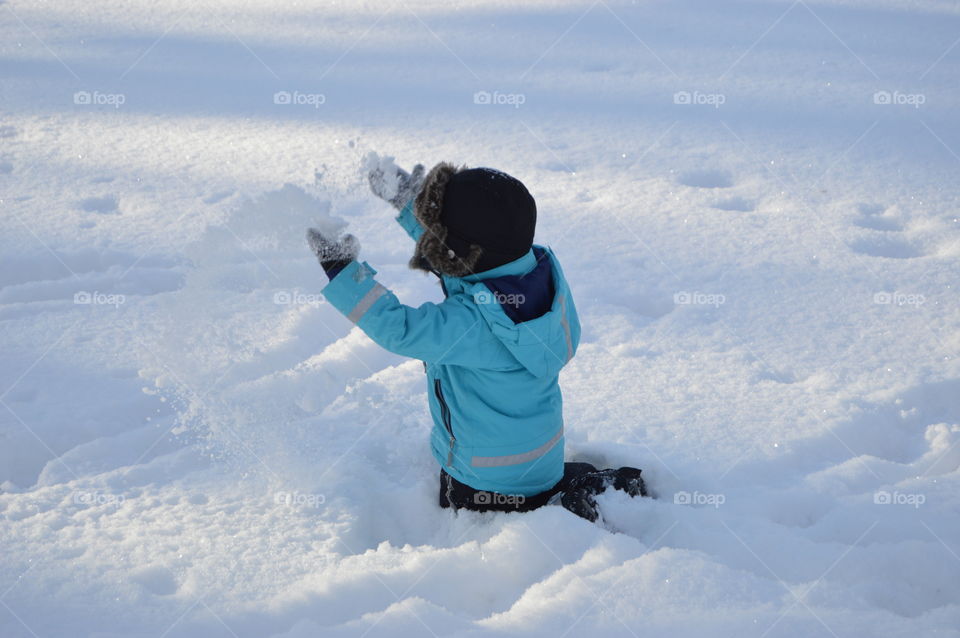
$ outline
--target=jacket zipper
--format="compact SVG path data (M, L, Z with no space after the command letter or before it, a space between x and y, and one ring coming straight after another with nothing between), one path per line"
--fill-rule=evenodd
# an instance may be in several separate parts
M455 441L456 440L452 429L451 417L449 408L444 398L442 391L441 383L440 379L435 379L434 386L436 396L441 409L441 417L445 427L449 435L449 446L446 466L451 467L453 460L453 452Z

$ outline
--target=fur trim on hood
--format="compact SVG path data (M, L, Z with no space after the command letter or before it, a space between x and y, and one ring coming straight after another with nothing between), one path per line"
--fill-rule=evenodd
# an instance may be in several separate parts
M450 163L442 162L432 168L426 177L422 188L415 200L414 214L424 231L417 242L414 255L409 264L410 268L428 271L432 268L442 274L455 277L461 277L472 273L479 261L483 251L479 245L471 244L467 255L459 255L446 245L448 230L441 221L445 188L451 177L460 170Z

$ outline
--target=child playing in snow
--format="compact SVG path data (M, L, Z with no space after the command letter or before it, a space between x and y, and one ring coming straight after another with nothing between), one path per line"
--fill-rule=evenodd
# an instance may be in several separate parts
M381 160L368 173L372 191L400 211L396 219L417 244L409 266L438 276L446 299L441 303L426 303L417 308L406 306L374 278L376 271L365 262L356 261L360 246L352 234L338 239L309 228L308 242L331 281L322 291L327 300L385 350L424 361L433 426L430 439L433 456L440 465L440 506L483 511L527 511L558 500L568 509L592 521L599 516L593 496L611 485L632 495L646 495L639 469L599 470L587 463L564 463L564 435L558 371L575 355L581 330L571 293L552 249L533 244L536 219L536 202L519 180L490 168L467 169L440 162L425 177L422 164L409 173Z

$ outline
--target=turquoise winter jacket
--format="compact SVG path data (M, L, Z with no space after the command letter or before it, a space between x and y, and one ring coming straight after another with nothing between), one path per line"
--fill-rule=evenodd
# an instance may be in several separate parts
M564 450L562 400L558 379L559 370L574 356L580 339L580 324L568 285L552 249L536 245L524 257L487 271L462 277L441 276L446 298L442 303L426 303L416 308L405 306L373 277L377 272L365 262L353 261L339 272L322 291L327 300L378 344L391 352L423 360L426 369L429 405L433 423L430 440L433 456L452 477L476 489L529 497L554 486L563 476ZM411 202L396 219L415 241L424 231L413 215ZM535 317L524 320L515 310L530 298L539 306Z

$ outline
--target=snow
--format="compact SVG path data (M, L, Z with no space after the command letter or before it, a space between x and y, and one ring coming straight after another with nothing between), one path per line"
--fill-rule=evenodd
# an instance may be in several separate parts
M278 3L262 0L158 3L0 1L0 455L0 636L671 636L960 636L960 306L957 299L960 8L940 0L601 1ZM562 374L569 459L642 467L656 500L603 495L604 527L553 506L524 515L450 513L436 507L437 470L427 448L428 418L421 364L382 351L318 294L326 279L303 240L306 226L354 233L381 280L410 305L442 298L434 279L406 268L413 246L359 171L372 151L406 169L439 161L498 168L522 179L539 202L538 242L552 245L573 288L584 329L580 352Z

